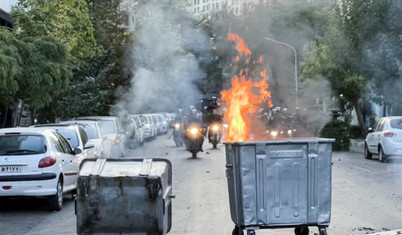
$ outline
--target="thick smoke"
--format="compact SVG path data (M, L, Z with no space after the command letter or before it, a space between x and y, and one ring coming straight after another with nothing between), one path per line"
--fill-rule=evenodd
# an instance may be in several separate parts
M134 67L132 68L133 76L129 93L123 95L120 104L121 107L131 113L173 112L179 108L186 108L200 98L200 94L194 82L202 78L206 75L200 70L195 54L208 49L208 37L200 31L194 28L190 20L186 15L185 11L175 7L165 1L151 1L139 7L134 14L137 16L137 27L134 32L134 48L132 51L132 58L134 62Z

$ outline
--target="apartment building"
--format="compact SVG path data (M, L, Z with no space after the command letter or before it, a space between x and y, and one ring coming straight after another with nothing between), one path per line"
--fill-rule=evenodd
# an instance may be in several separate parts
M246 10L252 10L256 6L260 4L266 5L270 5L278 0L190 0L190 10L194 15L217 12L225 9L232 12L236 15L239 15Z

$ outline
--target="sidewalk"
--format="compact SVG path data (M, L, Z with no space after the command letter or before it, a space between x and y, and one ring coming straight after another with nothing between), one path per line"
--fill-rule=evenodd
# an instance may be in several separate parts
M364 153L364 139L350 139L351 144L349 150L349 151L354 152L360 153Z

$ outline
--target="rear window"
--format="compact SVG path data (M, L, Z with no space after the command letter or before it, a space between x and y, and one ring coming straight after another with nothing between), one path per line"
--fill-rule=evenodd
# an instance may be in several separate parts
M82 127L85 131L89 139L98 139L99 137L96 127L94 124L81 124Z
M148 119L144 116L140 116L141 122L145 124L149 124Z
M77 133L73 128L55 128L57 131L59 133L66 139L73 149L77 147L79 147L79 141Z
M402 129L402 118L400 119L394 119L390 121L391 128L396 129Z
M117 133L114 121L112 120L98 120L98 122L103 128L106 134L115 134Z
M0 155L17 155L38 154L42 154L46 152L45 142L45 138L43 136L35 135L2 135L0 138Z

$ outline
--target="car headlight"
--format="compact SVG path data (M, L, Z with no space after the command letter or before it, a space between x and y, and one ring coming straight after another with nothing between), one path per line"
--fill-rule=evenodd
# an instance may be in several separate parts
M278 131L271 131L271 135L274 137L276 137L278 133Z
M287 132L289 136L290 135L292 134L292 130L288 130Z
M190 131L191 134L196 135L198 133L198 129L196 128L191 128Z
M180 124L178 123L177 123L174 125L175 129L179 129L180 128Z

